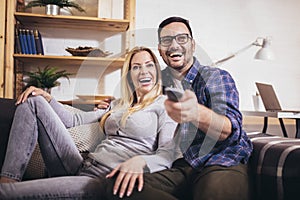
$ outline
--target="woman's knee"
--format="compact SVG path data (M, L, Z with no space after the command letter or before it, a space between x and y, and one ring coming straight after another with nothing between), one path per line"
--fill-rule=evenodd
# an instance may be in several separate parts
M24 103L27 102L31 111L37 114L39 113L43 115L44 113L48 113L49 109L51 109L51 107L45 98L39 95L37 96L32 96L27 99Z
M28 103L39 104L47 104L47 102L45 98L39 95L37 96L31 96L24 102L28 101Z
M36 105L41 104L43 104L43 97L39 96L35 96L29 98L25 101L17 106L16 109L14 116L14 121L18 123L21 121L24 121L24 119L32 120L30 119L33 118L29 116L34 115L35 115ZM43 107L45 106L40 106Z

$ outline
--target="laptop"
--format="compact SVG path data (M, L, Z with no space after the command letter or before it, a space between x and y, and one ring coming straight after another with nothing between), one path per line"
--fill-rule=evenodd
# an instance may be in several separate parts
M300 111L300 110L284 110L282 109L276 94L274 89L272 85L263 83L259 83L257 82L255 83L260 95L264 106L266 110L266 111L270 111L291 112L295 112L299 113Z

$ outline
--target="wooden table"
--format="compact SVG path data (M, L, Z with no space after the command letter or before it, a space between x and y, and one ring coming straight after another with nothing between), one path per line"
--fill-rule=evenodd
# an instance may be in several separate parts
M71 106L74 105L95 105L99 104L102 100L86 100L78 99L75 99L71 100L59 100L59 102L64 104L71 105Z
M288 137L283 120L284 118L295 119L296 121L296 132L295 136L296 138L300 138L300 110L299 112L291 111L290 112L284 111L241 111L243 115L247 116L251 116L264 117L264 123L262 132L265 133L266 133L268 125L268 118L270 117L279 119L280 124L284 137Z
M96 105L100 103L101 100L86 100L78 99L75 99L71 100L59 100L57 101L63 104L69 105L84 111L90 111L94 109Z

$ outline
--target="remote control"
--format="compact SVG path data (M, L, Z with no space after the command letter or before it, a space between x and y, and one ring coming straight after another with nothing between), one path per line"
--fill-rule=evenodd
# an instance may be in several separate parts
M166 95L167 95L169 100L176 102L178 102L178 100L183 96L183 92L185 91L176 88L172 88L168 87L166 88L165 89Z

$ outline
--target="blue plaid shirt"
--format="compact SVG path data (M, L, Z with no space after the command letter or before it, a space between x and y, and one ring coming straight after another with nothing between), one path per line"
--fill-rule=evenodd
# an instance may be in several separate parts
M217 113L228 117L232 125L232 133L225 141L217 141L207 136L204 132L200 130L191 123L182 123L179 128L180 142L181 149L183 150L186 161L193 167L197 169L200 169L206 166L216 165L227 166L237 165L240 163L246 164L247 163L252 151L252 144L250 140L242 129L242 116L239 110L239 95L233 79L229 73L221 69L201 65L194 56L194 63L184 78L181 82L184 89L189 89L194 91L198 99L198 103L204 105ZM169 66L162 71L163 79L163 86L175 87Z

